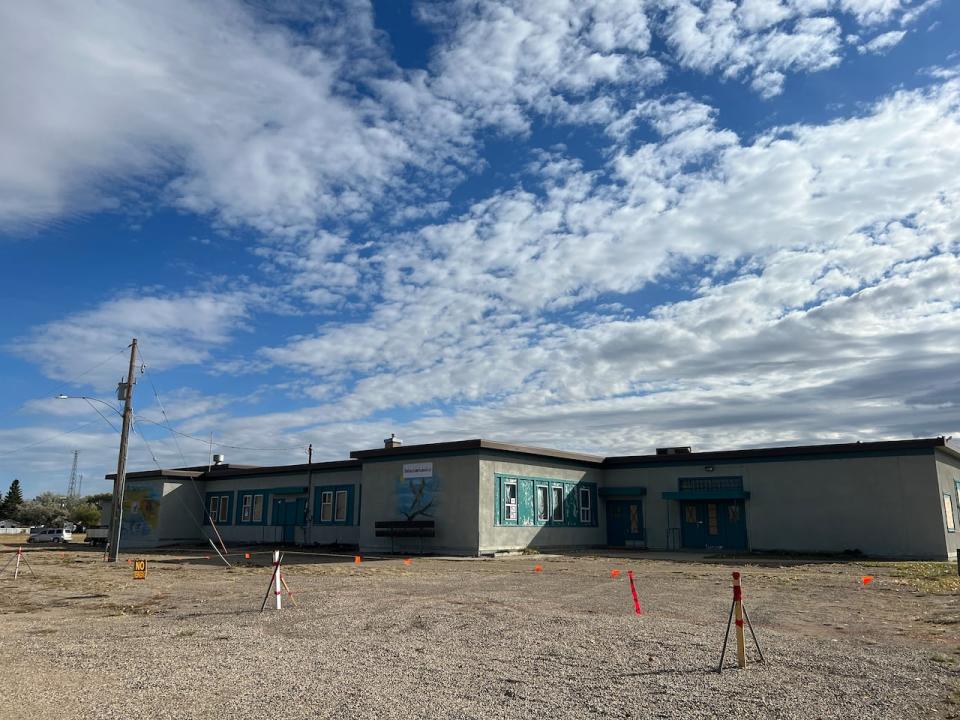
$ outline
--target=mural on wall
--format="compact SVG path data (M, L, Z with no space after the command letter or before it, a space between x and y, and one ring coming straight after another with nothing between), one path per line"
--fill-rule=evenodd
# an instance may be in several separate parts
M121 537L128 540L141 539L155 536L158 529L159 513L161 498L161 484L128 484L124 492L123 503L123 513L121 525Z
M397 483L395 495L397 513L409 521L420 519L430 519L434 517L439 491L439 479L434 475L432 463L404 463L401 477Z

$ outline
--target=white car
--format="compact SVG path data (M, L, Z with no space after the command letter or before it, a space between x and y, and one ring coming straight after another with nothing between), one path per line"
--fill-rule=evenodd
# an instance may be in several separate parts
M72 541L72 532L61 528L40 528L38 529L31 529L30 535L27 541L29 543L51 542L54 543L64 543Z

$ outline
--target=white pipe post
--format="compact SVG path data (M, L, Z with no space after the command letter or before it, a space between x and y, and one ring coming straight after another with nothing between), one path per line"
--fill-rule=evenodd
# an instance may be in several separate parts
M14 580L18 578L20 563L21 565L22 550L22 546L18 546L16 561Z
M282 597L281 584L280 552L276 549L273 554L274 576L274 589L276 601L276 610L281 610Z

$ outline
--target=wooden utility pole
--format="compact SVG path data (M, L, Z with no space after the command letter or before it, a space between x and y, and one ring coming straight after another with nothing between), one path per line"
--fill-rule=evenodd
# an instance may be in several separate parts
M118 554L122 516L122 508L125 483L125 469L127 454L129 432L132 422L132 404L133 390L135 383L135 369L137 353L137 338L132 339L128 374L125 382L121 382L118 386L118 399L124 399L124 405L121 435L116 477L114 482L107 554L107 561L116 562Z

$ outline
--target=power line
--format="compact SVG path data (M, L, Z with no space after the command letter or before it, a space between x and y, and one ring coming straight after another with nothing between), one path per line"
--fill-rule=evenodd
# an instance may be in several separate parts
M242 446L223 443L221 442L213 442L212 444L217 447L232 449L268 452L277 451L301 450L305 448L305 445L300 445L270 448ZM161 427L164 427L173 433L202 443L206 445L211 445L209 438L201 438L187 434L166 426L162 423L142 416L136 415L136 419Z
M183 463L186 465L187 461L183 453L175 433L170 425L169 419L166 413L158 391L152 379L152 376L146 371L148 366L142 352L142 349L138 349L139 354L142 361L141 368L141 373L147 377L153 391L166 426L169 431Z
M40 445L80 430L96 422L96 420L90 420L71 429L20 447L13 450L0 453L0 457L10 455L35 446Z
M114 431L118 433L120 432L106 416L101 412L99 410L87 397L83 397L84 401L92 408L97 412L97 413Z

